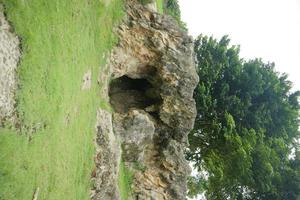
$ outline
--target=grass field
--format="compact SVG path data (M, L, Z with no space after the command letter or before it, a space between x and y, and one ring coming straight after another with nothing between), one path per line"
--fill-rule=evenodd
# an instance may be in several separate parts
M22 57L18 72L20 88L17 93L17 108L24 128L21 132L8 127L0 129L0 200L31 200L36 189L40 188L38 200L77 200L89 199L90 181L90 173L93 166L94 145L93 145L96 111L97 107L107 107L100 95L101 86L97 85L97 75L102 72L101 66L105 65L105 55L117 41L112 32L113 25L119 21L123 14L121 0L37 0L0 0L5 5L7 15L15 30L22 40ZM83 75L90 69L92 73L92 86L90 90L81 90ZM29 135L33 135L30 140Z
M121 200L128 200L131 192L131 187L133 179L133 173L125 166L124 162L120 162L119 173L119 180L118 185L119 183L120 194Z
M158 12L162 14L163 12L164 0L156 0L156 3Z

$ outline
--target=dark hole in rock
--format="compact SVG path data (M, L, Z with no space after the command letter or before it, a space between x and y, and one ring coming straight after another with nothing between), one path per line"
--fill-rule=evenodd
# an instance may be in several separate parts
M121 77L113 80L110 84L109 93L110 99L110 103L115 111L119 113L124 113L128 112L131 108L142 109L154 116L157 116L159 107L162 101L158 91L154 88L150 82L145 79L133 79L126 76Z

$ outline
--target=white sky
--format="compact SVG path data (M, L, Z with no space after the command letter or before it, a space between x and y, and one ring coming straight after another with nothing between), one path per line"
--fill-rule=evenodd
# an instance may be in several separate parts
M266 61L275 62L276 70L280 72L285 72L289 74L289 78L294 84L294 89L300 90L300 0L179 0L182 16L182 20L187 23L190 34L195 37L201 33L219 38L227 34L231 40L231 44L237 45L241 46L240 56L249 59L259 57Z

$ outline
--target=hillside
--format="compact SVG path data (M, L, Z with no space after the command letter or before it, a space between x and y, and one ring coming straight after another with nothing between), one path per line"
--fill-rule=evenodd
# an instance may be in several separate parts
M96 109L100 107L109 110L108 102L101 97L101 88L103 84L97 82L98 74L105 74L105 65L107 56L110 50L116 42L116 38L112 31L113 27L123 17L123 4L120 0L106 1L87 1L75 0L71 2L66 0L49 1L45 0L33 0L27 1L9 0L3 2L7 18L13 27L9 29L20 37L20 49L22 54L17 71L18 83L18 89L16 93L16 116L13 122L6 121L0 130L0 199L10 200L15 199L23 200L32 199L35 192L39 187L38 199L89 199L90 181L90 175L94 166L93 158L95 150L94 143L95 137ZM89 86L84 89L83 82L84 75L88 73Z
M287 74L276 71L275 63L269 62L265 63L261 58L245 59L240 56L240 46L231 45L229 35L218 39L200 34L194 39L188 35L186 24L181 21L178 0L0 0L0 200L85 200L180 200L203 197L209 200L239 199L248 200L300 200L300 131L299 127L300 91L295 91ZM220 14L211 13L219 20ZM191 176L191 164L195 173Z
M147 8L135 1L107 0L90 1L72 0L30 0L26 1L14 0L1 0L0 21L0 39L2 44L9 44L0 48L9 54L0 52L1 57L10 58L10 52L16 52L12 64L5 62L0 63L0 72L4 77L0 85L2 99L0 121L0 200L55 199L130 199L134 197L143 199L151 197L157 199L185 199L186 185L186 177L190 170L184 159L183 149L187 139L187 134L192 127L195 116L195 104L192 98L192 93L198 80L193 62L191 40L170 17L163 17L158 13L163 13L163 2L159 0L154 4L143 3ZM124 96L118 97L120 91L125 89ZM112 95L113 91L107 88L114 88L118 95ZM124 111L115 104L126 106ZM126 120L131 126L122 127ZM12 81L7 85L4 79ZM137 136L131 133L144 133ZM135 93L126 93L130 90Z

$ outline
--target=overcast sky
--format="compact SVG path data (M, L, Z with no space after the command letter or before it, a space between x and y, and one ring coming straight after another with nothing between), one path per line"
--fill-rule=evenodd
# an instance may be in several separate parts
M294 89L300 90L300 0L209 0L179 0L182 16L182 20L187 23L190 34L195 37L201 33L208 35L213 35L218 38L224 35L229 35L232 44L241 45L241 56L247 59L261 57L265 62L270 61L275 63L277 71L289 73L289 78L294 84Z

